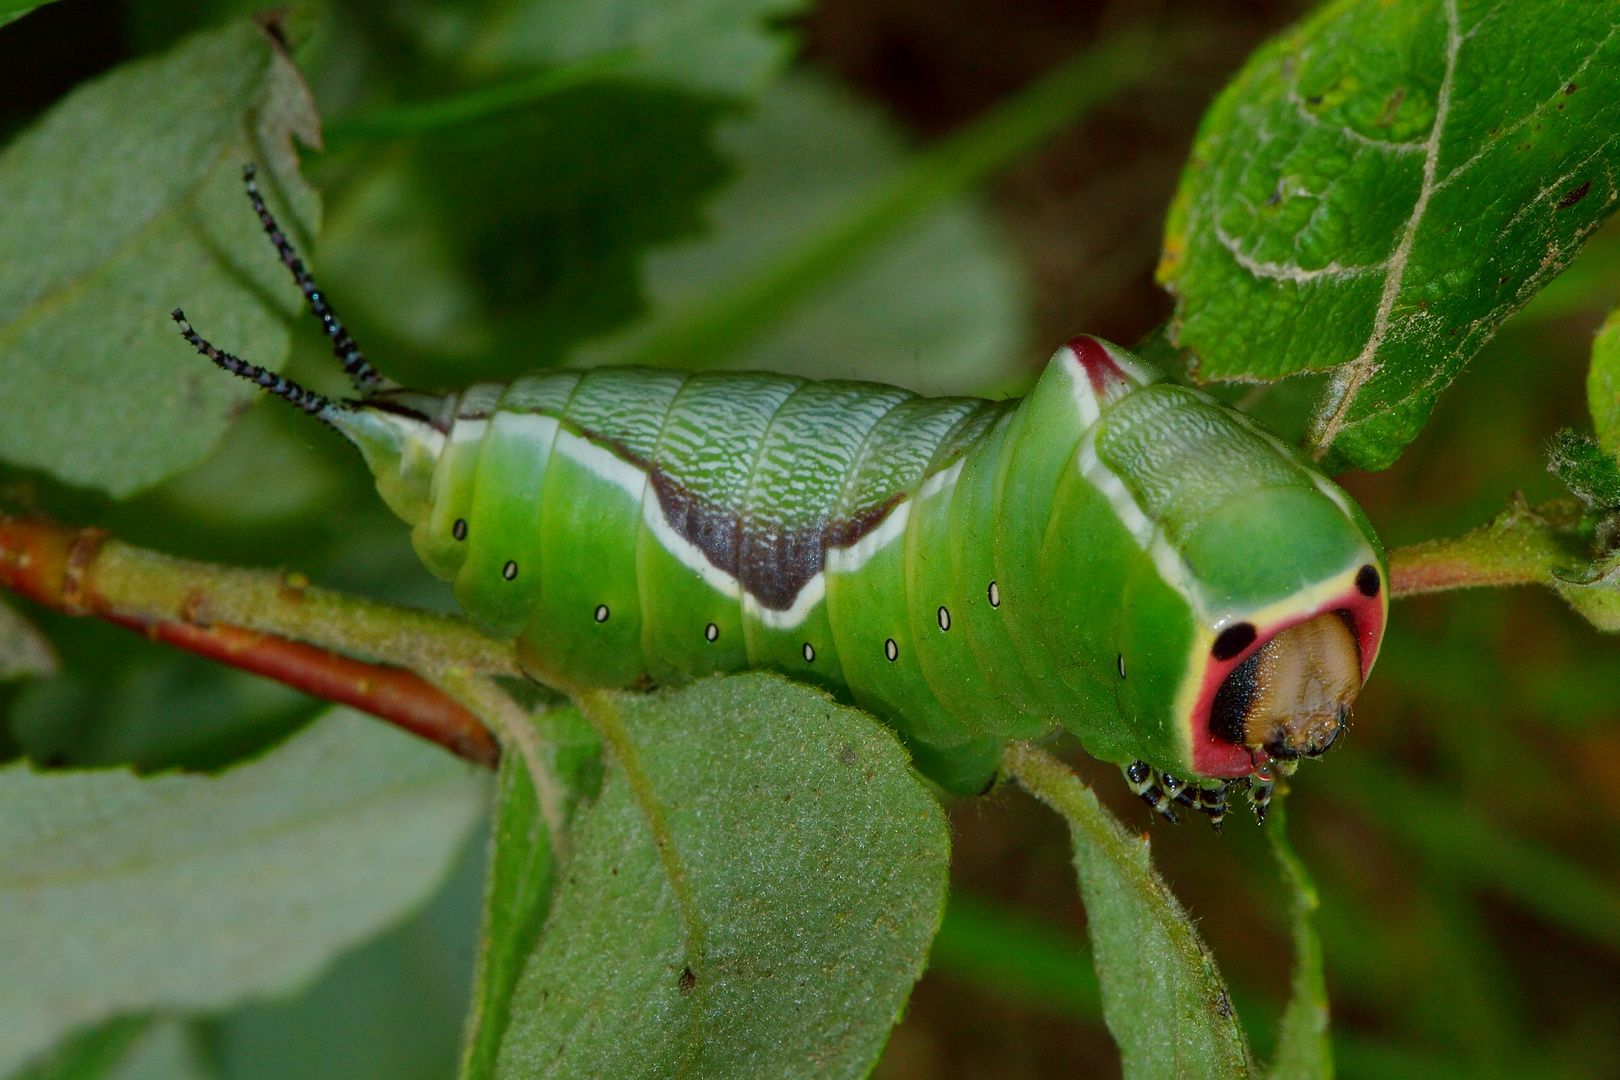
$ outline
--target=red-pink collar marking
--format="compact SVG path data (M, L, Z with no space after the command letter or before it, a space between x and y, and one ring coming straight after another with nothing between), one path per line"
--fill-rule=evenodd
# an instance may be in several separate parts
M1234 778L1248 775L1270 758L1262 751L1255 753L1217 738L1210 730L1210 718L1217 692L1229 673L1280 632L1330 610L1349 610L1356 627L1363 680L1368 676L1378 651L1384 627L1383 589L1369 598L1351 584L1345 592L1310 609L1288 615L1264 627L1257 626L1257 638L1240 653L1222 662L1206 652L1202 686L1193 710L1193 731L1192 760L1197 776L1215 778Z

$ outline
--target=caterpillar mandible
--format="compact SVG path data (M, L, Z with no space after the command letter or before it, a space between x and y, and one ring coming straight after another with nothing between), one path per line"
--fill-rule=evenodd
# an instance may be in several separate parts
M521 664L535 679L601 687L680 683L710 674L765 667L824 686L893 726L923 773L954 793L981 791L994 777L1002 743L1069 728L1095 758L1120 764L1132 789L1172 821L1176 802L1221 821L1229 787L1246 781L1262 821L1275 775L1331 746L1376 658L1387 617L1387 565L1369 521L1345 492L1275 437L1197 390L1164 382L1127 351L1086 335L1059 348L1028 397L1015 401L921 397L892 386L758 374L617 368L542 372L440 395L393 386L361 354L264 205L250 165L243 171L253 209L324 326L359 396L335 402L210 345L175 311L185 339L216 363L332 425L360 449L386 502L408 525L425 566L451 582L467 617L489 634L515 639Z

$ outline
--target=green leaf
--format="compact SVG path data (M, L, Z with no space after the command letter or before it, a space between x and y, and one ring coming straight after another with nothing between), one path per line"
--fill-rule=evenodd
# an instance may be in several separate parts
M145 1014L116 1018L105 1023L71 1034L50 1050L9 1076L8 1080L99 1080L110 1075L130 1054L132 1049L153 1025L153 1018Z
M854 273L826 275L837 287L814 293L803 306L781 310L767 298L747 318L779 316L777 325L732 343L722 333L698 341L679 360L830 378L876 379L935 393L979 390L1007 374L1027 338L1027 283L1009 248L985 212L957 193L875 248L865 246ZM659 341L714 296L729 293L774 270L780 254L816 244L872 191L894 182L907 157L898 131L881 113L830 82L805 73L787 76L767 90L747 119L722 124L718 140L741 174L711 205L712 233L700 240L652 251L642 265L655 313L620 335L585 346L574 358L584 364L639 362L651 359Z
M488 869L488 830L480 826L467 838L437 894L420 910L375 937L335 958L314 981L290 997L252 1000L200 1023L221 1080L451 1080L459 1055L472 980L479 917Z
M31 0L0 0L0 28L23 17L44 4ZM46 4L52 0L44 0Z
M574 87L603 80L623 70L634 54L629 51L621 50L587 58L530 76L522 77L437 100L375 111L327 125L325 133L329 144L360 138L397 138L467 123L540 101Z
M47 1055L11 1076L7 1080L214 1080L214 1073L205 1062L206 1055L192 1026L180 1020L142 1015L117 1019L69 1037Z
M0 598L0 681L8 681L29 676L47 676L56 674L59 666L55 651L49 640L8 602Z
M1007 298L1006 271L969 270L974 248L993 253L998 246L989 227L967 215L963 193L1152 67L1148 41L1136 35L1120 35L1082 53L952 136L902 162L893 139L827 92L787 85L763 101L758 118L731 133L747 172L741 185L716 208L718 234L712 242L652 262L653 283L666 310L627 339L592 354L592 361L697 367L744 363L817 374L856 373L931 389L963 387L965 360L982 363L1006 316L991 320L992 304L974 299L974 284ZM783 329L777 339L738 356L802 304L834 284L839 292ZM852 281L841 280L880 253L883 258ZM904 237L892 253L883 246Z
M1620 43L1609 7L1580 0L1517 0L1460 7L1456 0L1337 0L1258 52L1206 115L1167 225L1160 276L1177 297L1176 342L1197 352L1200 379L1272 380L1303 371L1333 371L1334 379L1319 405L1310 440L1317 451L1334 450L1333 465L1386 468L1422 428L1438 395L1502 322L1559 272L1616 205L1620 142Z
M554 896L558 857L534 782L520 753L508 752L502 760L495 814L495 826L472 1007L460 1073L461 1080L483 1080L494 1075L497 1058L511 1018L511 998L526 961L536 948ZM557 709L535 718L543 742L541 752L563 795L561 830L566 830L581 797L593 797L601 783L600 746L594 733L576 709Z
M1620 506L1620 467L1613 454L1600 445L1597 439L1565 427L1560 430L1548 444L1548 467L1590 510L1600 511Z
M1599 630L1608 633L1620 633L1620 554L1613 554L1584 566L1571 569L1555 569L1553 587L1579 614Z
M791 56L793 37L781 28L785 20L804 11L806 0L515 0L496 6L496 15L477 33L467 63L475 72L574 63L608 52L630 50L627 74L707 94L748 98L760 92Z
M862 1077L871 1069L922 968L944 904L949 843L942 809L908 767L904 752L890 730L810 689L766 674L703 681L683 691L652 696L592 695L585 705L616 759L599 802L582 815L573 833L574 849L539 947L529 959L513 997L511 1023L496 1069L499 1076L732 1077Z
M140 780L124 770L39 773L20 763L0 771L0 955L7 957L7 978L0 985L0 1071L39 1052L63 1031L120 1013L153 1008L214 1009L251 995L286 992L310 977L335 954L397 919L432 893L480 812L486 787L472 767L414 738L345 710L338 710L265 757L217 777L170 774Z
M1314 925L1314 915L1320 903L1314 882L1286 836L1286 798L1273 801L1267 823L1268 836L1291 894L1291 929L1294 953L1294 969L1291 998L1282 1018L1275 1054L1267 1074L1268 1080L1331 1080L1334 1076L1333 1052L1329 1036L1329 1003L1326 989L1321 942Z
M391 152L368 156L332 207L330 226L320 249L321 277L361 339L389 373L419 385L507 377L559 362L575 343L628 322L644 310L638 261L647 246L701 231L701 207L727 176L728 168L713 145L713 126L729 105L676 92L625 84L580 86L476 122L440 130Z
M1588 404L1599 442L1610 455L1620 454L1620 307L1611 312L1598 332L1593 343L1587 385Z
M1105 1020L1119 1047L1125 1080L1166 1080L1183 1077L1228 1080L1254 1073L1247 1041L1213 957L1185 911L1151 864L1147 837L1133 835L1099 803L1093 791L1062 763L1028 744L1013 744L1006 753L1009 768L1018 781L1067 820L1099 978Z
M130 63L75 90L0 155L0 331L0 457L122 497L202 459L253 389L216 371L179 338L167 312L184 305L197 327L221 347L274 367L288 352L287 321L302 301L246 206L238 172L245 161L261 164L268 196L287 225L311 233L319 216L318 199L299 176L291 137L318 142L317 120L301 78L268 29L245 22L189 39L162 57Z

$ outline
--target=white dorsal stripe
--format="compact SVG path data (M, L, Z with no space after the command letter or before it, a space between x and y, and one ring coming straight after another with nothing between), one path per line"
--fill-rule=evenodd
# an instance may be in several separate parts
M750 593L744 591L742 603L745 616L753 618L765 627L775 630L791 630L803 624L825 597L825 574L818 572L803 585L789 608L785 610L778 610L765 607Z
M1071 396L1084 428L1092 428L1100 417L1101 405L1087 373L1076 352L1066 345L1058 350L1057 356L1062 358L1061 369L1069 380Z
M850 546L842 548L829 548L826 557L826 572L835 575L857 573L880 551L904 536L909 518L911 502L908 498L898 503L877 527Z
M1141 549L1150 556L1162 580L1189 602L1201 618L1206 614L1204 602L1197 585L1180 554L1169 543L1158 526L1147 517L1121 479L1098 458L1096 451L1096 428L1092 427L1082 438L1077 452L1076 466L1082 476L1108 500L1118 519Z
M1141 548L1147 549L1154 536L1155 527L1142 511L1134 498L1119 477L1099 460L1096 450L1097 428L1093 427L1082 437L1077 451L1076 466L1079 472L1107 498L1121 523Z
M670 527L655 491L649 489L643 505L643 522L660 546L685 567L697 573L708 587L727 598L738 599L743 593L739 580L734 576L715 566L701 549L677 533Z

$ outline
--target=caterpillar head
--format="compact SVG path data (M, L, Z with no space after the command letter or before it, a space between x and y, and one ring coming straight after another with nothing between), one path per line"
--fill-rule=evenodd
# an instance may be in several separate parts
M1255 754L1283 760L1317 756L1328 749L1345 727L1351 706L1362 685L1361 659L1352 616L1342 609L1313 616L1274 635L1226 675L1212 701L1208 727L1214 735Z

